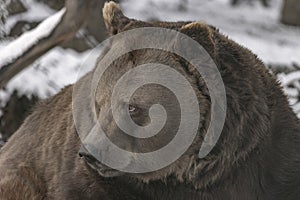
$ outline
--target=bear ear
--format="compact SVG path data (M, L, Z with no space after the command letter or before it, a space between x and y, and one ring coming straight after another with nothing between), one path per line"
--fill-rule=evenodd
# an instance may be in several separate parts
M103 9L103 16L106 27L110 34L113 35L119 33L131 20L124 15L119 5L112 1L105 3Z
M204 49L208 52L210 56L214 59L216 55L216 47L214 38L213 34L214 34L215 29L202 22L193 22L185 25L180 28L180 32L181 32L187 35L196 41L201 45L202 45Z

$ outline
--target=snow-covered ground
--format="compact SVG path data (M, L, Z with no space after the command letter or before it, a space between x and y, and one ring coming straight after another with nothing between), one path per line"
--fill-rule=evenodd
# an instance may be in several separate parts
M179 8L181 0L145 0L141 1L133 0L125 0L123 4L125 14L130 17L141 19L156 19L170 21L185 21L189 20L204 21L219 28L219 30L234 40L250 49L262 59L266 64L290 64L293 62L300 63L300 28L286 26L279 23L280 13L282 5L282 0L271 0L271 7L267 8L263 7L258 1L254 2L252 6L248 5L243 5L236 7L232 7L228 0L189 0L184 11L179 12Z
M228 0L188 0L188 4L181 5L182 0L123 0L121 5L126 15L130 17L144 20L151 19L170 21L180 21L189 20L204 21L217 27L225 34L239 43L247 47L255 53L267 64L286 65L290 65L294 63L300 64L300 28L286 26L279 23L280 12L281 8L281 0L271 0L271 7L267 8L262 6L257 2L252 5L243 5L236 7L231 7ZM21 94L29 94L34 93L44 98L54 94L61 88L76 81L78 67L91 50L82 53L78 53L74 51L57 47L52 50L35 62L32 66L21 73L10 82L6 91L0 91L0 100L3 104L13 89L18 89ZM54 11L44 5L33 0L22 0L29 11L25 13L19 14L8 18L6 28L9 29L19 19L37 21L54 14ZM297 84L300 78L300 74L298 73L292 77L281 74L279 76L283 83L289 82L289 79L293 79L293 83ZM0 41L0 50L7 47L13 40ZM296 91L286 87L286 91L291 95L291 103L295 103L295 98L292 97ZM300 112L300 106L296 105L297 111Z

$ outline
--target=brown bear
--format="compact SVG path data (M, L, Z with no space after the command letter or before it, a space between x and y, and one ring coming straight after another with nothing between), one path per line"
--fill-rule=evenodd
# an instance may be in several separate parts
M221 75L226 89L227 107L225 124L217 144L209 154L203 158L198 157L199 150L210 119L211 100L204 80L185 59L171 53L153 49L135 50L117 59L105 73L99 83L95 97L95 108L100 111L98 116L109 138L116 144L126 150L146 152L153 148L157 149L172 139L174 127L178 124L177 112L173 109L178 106L176 100L164 99L173 95L164 88L156 85L150 88L145 87L137 91L133 104L129 108L133 121L140 125L149 123L149 104L161 103L173 117L157 136L152 138L150 142L135 139L124 134L117 128L108 105L113 85L121 74L141 64L159 61L164 64L172 66L189 80L198 97L201 116L197 135L192 144L182 156L170 165L156 171L145 173L124 173L102 164L82 145L75 126L72 110L72 85L65 88L55 96L40 103L20 128L0 150L0 200L46 199L99 199L112 200L155 199L174 200L178 199L229 200L293 200L300 199L300 128L298 119L289 106L288 101L275 77L267 70L262 62L252 53L221 34L216 28L201 22L143 22L125 17L118 5L111 1L104 6L103 13L107 28L112 35L142 27L160 27L178 31L192 38L204 47L216 64ZM94 71L79 79L78 83L91 79ZM147 39L142 34L140 40Z

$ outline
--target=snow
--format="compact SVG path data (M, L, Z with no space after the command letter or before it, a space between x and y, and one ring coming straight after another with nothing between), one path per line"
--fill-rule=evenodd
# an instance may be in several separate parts
M286 75L282 74L279 74L278 77L283 86L291 84L295 82L295 81L299 81L300 75L300 71L294 71L296 72L292 72Z
M5 90L0 90L0 97L2 104L6 104L6 103L13 91L13 90L17 89L20 95L29 95L34 94L38 96L43 99L51 96L55 94L63 87L71 83L74 83L78 78L78 70L81 65L82 61L89 55L90 51L88 51L81 53L77 53L76 51L69 49L64 49L60 47L56 47L41 58L33 63L31 67L24 70L17 76L12 79L8 84Z
M50 8L44 4L39 2L35 0L20 0L26 9L28 11L11 16L8 17L4 28L6 33L7 32L8 33L11 29L18 21L37 22L42 21L48 17L54 14L56 11Z
M300 87L300 71L295 71L288 74L282 73L278 74L277 77L279 81L283 87L285 93L289 98L289 103L293 109L296 114L297 114L298 118L300 118L300 104L299 100L300 94L299 95Z
M0 49L0 68L7 64L11 63L39 41L40 40L49 36L54 29L59 23L62 17L65 12L65 9L63 9L58 12L45 20L34 29L30 31L24 33L18 38L12 42L11 42L6 46L4 48Z
M145 0L141 1L133 0L124 0L123 6L125 14L130 17L144 20L149 19L156 19L170 21L203 21L219 28L221 32L228 36L232 39L250 49L267 64L282 64L291 65L291 63L296 63L300 64L300 28L287 26L280 24L279 20L282 4L282 0L272 0L270 9L261 6L259 2L253 2L253 6L243 5L236 7L230 6L229 0L213 0L209 1L193 0L189 0L185 10L180 12L178 8L182 0Z

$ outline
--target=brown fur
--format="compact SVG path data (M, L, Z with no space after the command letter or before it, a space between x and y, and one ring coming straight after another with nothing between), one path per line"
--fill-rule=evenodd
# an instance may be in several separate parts
M113 34L139 27L164 27L179 31L193 38L205 48L217 64L225 85L227 98L227 113L225 125L221 137L212 152L202 160L197 155L209 121L210 111L210 99L204 81L191 65L177 56L169 53L155 50L147 50L135 51L118 59L99 83L95 104L105 115L100 114L99 118L108 132L110 139L124 148L133 151L146 151L169 140L172 135L171 125L162 139L154 138L149 144L141 140L137 141L121 135L109 114L108 103L111 87L121 74L135 66L157 60L174 67L190 81L197 93L201 108L201 119L199 133L193 144L183 156L171 165L156 172L141 174L120 174L119 176L106 178L99 175L98 171L102 166L97 162L92 169L78 154L81 144L74 125L72 113L72 86L68 86L58 94L37 106L34 112L1 150L0 155L0 200L33 199L142 199L163 199L246 200L294 200L300 198L300 132L299 121L289 107L287 99L273 76L252 53L224 36L215 28L200 22L144 22L126 18L116 4L112 2L106 4L103 11L108 30ZM154 93L147 94L143 88L136 95L152 103L159 96L161 87ZM82 78L79 82L91 79L92 72ZM169 111L174 113L175 102L170 102ZM137 119L137 123L147 123L147 117ZM162 97L161 102L166 102Z

